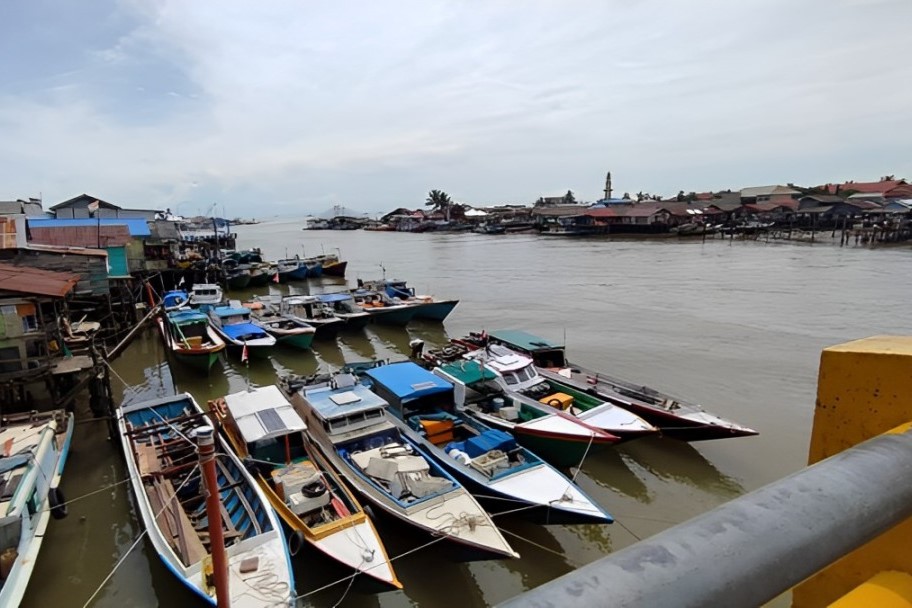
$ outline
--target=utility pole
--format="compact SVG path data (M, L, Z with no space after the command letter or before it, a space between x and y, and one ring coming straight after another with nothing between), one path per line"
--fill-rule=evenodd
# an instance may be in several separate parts
M612 186L611 171L607 172L604 192L606 200L611 198L612 190Z
M213 570L213 575L216 591L217 608L229 608L230 604L227 555L225 549L220 506L221 499L217 480L215 459L214 428L207 426L197 429L196 437L199 449L199 460L203 477Z

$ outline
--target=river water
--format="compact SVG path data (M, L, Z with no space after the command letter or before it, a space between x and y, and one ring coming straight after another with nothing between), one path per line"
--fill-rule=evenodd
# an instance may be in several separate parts
M821 348L837 343L880 333L910 334L909 249L880 249L734 241L559 239L528 235L424 234L321 231L301 231L299 222L285 221L237 227L239 248L260 246L268 259L339 249L349 263L347 279L387 277L406 279L422 293L461 298L461 303L445 324L412 324L407 329L370 326L363 334L315 343L313 352L281 351L269 360L253 360L248 370L235 359L218 362L208 378L168 367L157 333L148 330L115 363L114 391L129 401L189 390L200 402L254 385L273 383L276 372L310 373L352 360L404 357L410 338L421 337L432 347L474 329L520 328L566 344L570 358L602 371L677 395L760 431L757 437L688 444L662 439L646 439L625 444L588 459L577 478L579 485L617 517L613 526L540 526L504 516L498 520L521 559L467 563L453 563L433 546L407 555L394 562L405 590L376 594L359 585L334 584L345 572L304 551L295 561L298 594L309 594L299 605L374 607L481 607L506 599L798 469L805 464ZM125 483L125 468L103 422L80 422L62 485L69 499L98 491L70 505L69 518L51 522L23 607L82 606L129 549L141 531ZM128 554L91 604L98 607L198 605L161 565L145 539ZM381 520L379 528L391 556L407 552L424 541L392 522ZM291 287L298 292L336 291L344 281L327 279ZM269 286L260 291L288 291L287 286Z

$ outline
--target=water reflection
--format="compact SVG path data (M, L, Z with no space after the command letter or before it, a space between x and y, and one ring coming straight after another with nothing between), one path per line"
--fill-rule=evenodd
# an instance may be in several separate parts
M650 437L628 443L618 447L619 452L627 455L659 479L672 480L689 485L720 497L730 498L744 493L744 488L739 481L721 472L694 447L690 444L670 439Z
M588 457L582 467L585 476L601 487L624 494L642 503L648 503L652 501L652 497L645 482L632 471L616 448L608 448Z

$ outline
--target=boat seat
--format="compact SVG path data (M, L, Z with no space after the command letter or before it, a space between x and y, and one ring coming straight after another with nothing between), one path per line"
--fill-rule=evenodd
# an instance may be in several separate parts
M355 387L357 381L354 375L350 373L341 373L334 376L331 383L333 388L339 389Z

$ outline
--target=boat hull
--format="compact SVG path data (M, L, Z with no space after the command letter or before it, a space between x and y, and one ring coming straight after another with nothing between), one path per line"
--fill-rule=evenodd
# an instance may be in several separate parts
M310 349L316 332L306 332L307 333L284 334L286 335L273 334L276 338L277 344L281 345L305 350Z
M251 275L247 272L243 272L231 276L226 279L226 284L229 289L243 289L249 286L251 281Z
M348 261L338 261L340 262L328 263L330 264L324 263L323 268L323 274L327 276L344 277Z
M458 300L448 300L435 302L418 304L414 305L416 309L414 318L441 322L445 320L449 314L453 311L458 303Z
M404 306L400 308L374 309L366 309L370 316L371 322L387 325L400 326L406 326L415 316L416 311L411 307Z
M218 352L204 352L191 354L174 352L174 359L183 366L206 372L210 371L212 367L219 358Z
M344 317L344 328L348 331L357 331L365 328L371 320L370 315L352 315L354 316Z
M264 272L251 273L251 277L248 286L253 287L259 287L263 286L268 285L274 273L270 273L263 271Z
M278 271L280 282L299 281L305 280L308 275L307 267L302 265L292 270L282 271Z

